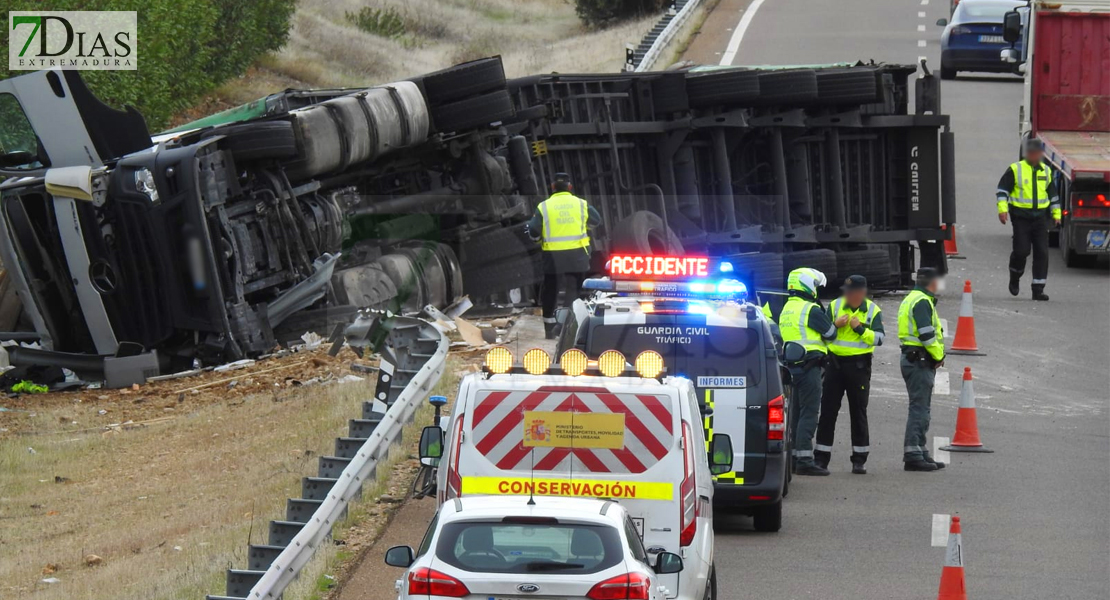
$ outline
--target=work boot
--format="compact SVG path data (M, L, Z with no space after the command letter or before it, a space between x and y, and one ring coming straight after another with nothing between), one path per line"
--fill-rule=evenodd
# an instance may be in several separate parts
M824 452L815 452L814 459L815 464L820 467L827 470L831 459L831 454Z
M544 323L545 335L545 339L556 339L558 336L560 327L558 323Z
M904 470L908 471L929 472L939 470L936 464L920 459L904 463Z
M1037 285L1032 287L1032 299L1036 301L1049 301L1049 296L1044 293L1044 285Z
M863 462L852 462L852 473L859 475L868 474Z
M1012 296L1018 296L1020 292L1020 275L1011 272L1010 276L1009 287L1008 286L1009 291Z
M937 461L932 457L927 455L922 458L926 462L932 463L936 468L938 470L944 469L946 465L945 463Z
M808 465L799 465L795 470L795 475L806 476L827 476L831 473L826 469L815 464L810 464Z

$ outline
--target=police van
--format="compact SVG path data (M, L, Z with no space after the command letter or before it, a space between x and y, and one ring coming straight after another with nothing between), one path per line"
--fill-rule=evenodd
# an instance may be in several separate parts
M632 361L613 349L591 357L578 348L562 352L557 365L541 348L527 351L520 366L506 347L495 347L487 355L484 371L464 377L449 421L443 430L436 426L426 428L421 441L421 459L438 459L437 498L440 504L459 498L488 495L529 497L550 496L597 498L618 502L627 512L649 556L669 552L682 556L684 568L678 573L659 575L667 597L694 600L716 596L716 578L713 566L712 473L731 470L732 449L728 437L720 435L708 452L722 459L720 463L710 463L694 386L688 379L666 376L663 358L650 350L638 353Z
M588 301L578 301L556 316L562 323L557 351L579 349L592 356L612 348L631 356L650 349L661 354L671 373L691 380L702 412L707 440L716 434L729 434L734 451L733 470L716 476L716 510L752 515L758 531L779 531L782 519L782 501L789 487L788 405L770 323L757 305L747 301L748 289L733 276L731 263L704 257L631 256L612 255L609 262L609 278L586 280L582 289L597 293Z

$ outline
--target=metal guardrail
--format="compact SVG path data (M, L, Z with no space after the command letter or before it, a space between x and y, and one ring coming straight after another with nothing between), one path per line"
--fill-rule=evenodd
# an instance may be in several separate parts
M665 49L703 0L676 0L665 14L642 40L639 46L631 53L630 68L625 69L637 72L644 72L652 70Z
M425 321L406 317L392 317L385 323L388 330L374 401L364 402L362 419L351 419L349 436L336 440L336 456L320 456L320 477L306 477L303 482L303 499L289 499L286 521L271 521L269 545L250 545L248 570L227 570L227 596L207 596L207 600L278 600L331 534L332 527L346 515L349 502L360 495L365 482L374 480L377 466L392 446L399 443L403 426L411 421L420 403L441 377L445 369L449 342L444 334ZM309 516L306 509L315 507Z

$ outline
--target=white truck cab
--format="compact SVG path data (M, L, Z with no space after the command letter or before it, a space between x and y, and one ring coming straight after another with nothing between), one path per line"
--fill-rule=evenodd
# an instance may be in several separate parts
M634 360L640 372L654 378L640 377L619 352L611 351L592 361L581 350L567 350L556 367L545 352L533 348L523 359L528 371L515 366L507 348L497 347L488 355L486 371L464 377L446 431L428 428L422 438L421 458L441 456L437 483L439 503L477 496L559 496L612 500L625 508L649 556L669 552L682 556L684 567L680 573L659 575L668 599L700 600L714 590L712 513L713 472L731 471L732 451L728 435L718 435L708 453L725 463L710 465L694 384L682 377L662 377L663 361L659 354L647 350ZM442 439L442 452L430 451Z

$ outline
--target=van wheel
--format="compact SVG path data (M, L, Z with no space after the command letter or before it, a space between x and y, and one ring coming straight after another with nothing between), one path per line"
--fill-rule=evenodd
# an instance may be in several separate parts
M715 566L711 566L710 572L704 596L704 600L716 600L717 596L717 586L715 570Z
M756 530L762 532L777 532L781 529L782 519L782 500L774 504L757 509L753 516L753 523Z

